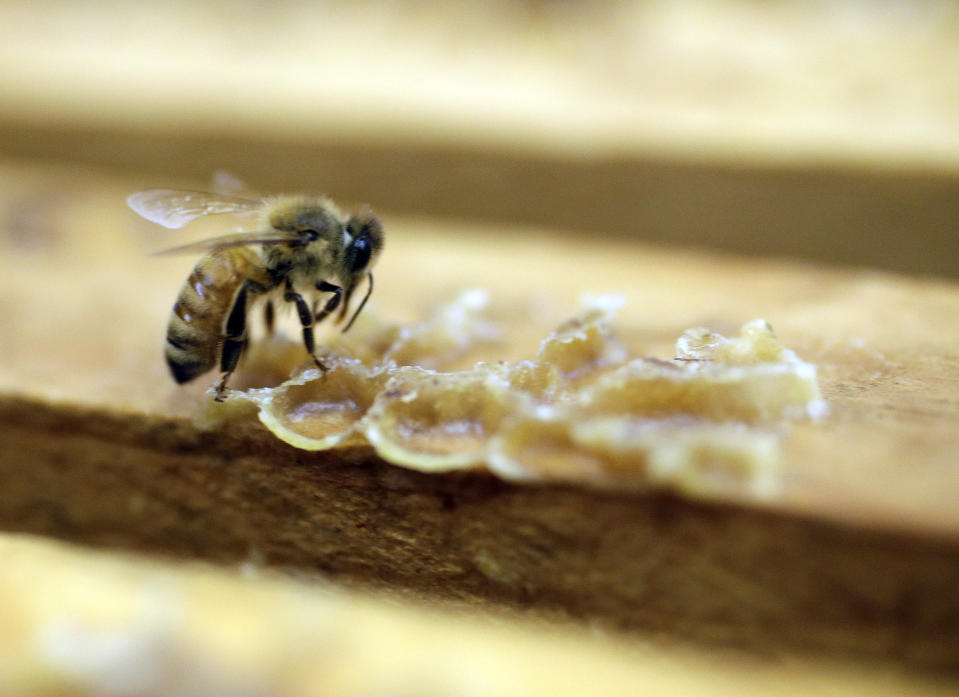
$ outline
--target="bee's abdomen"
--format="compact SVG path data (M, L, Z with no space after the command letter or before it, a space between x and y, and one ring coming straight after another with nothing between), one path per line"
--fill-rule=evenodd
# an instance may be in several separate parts
M212 252L204 256L193 270L181 290L171 313L166 336L165 356L173 378L179 383L187 382L215 367L219 359L224 323L231 309L240 285L249 277L257 261L255 253L247 249L240 248Z
M182 341L182 336L176 336L171 321L171 326L168 331L165 353L166 360L172 375L176 382L181 383L189 381L212 368L215 364L216 342L213 342L212 351L208 350L209 346L191 346Z

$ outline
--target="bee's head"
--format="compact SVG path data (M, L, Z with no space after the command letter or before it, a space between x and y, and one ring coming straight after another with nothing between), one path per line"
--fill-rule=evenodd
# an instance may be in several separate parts
M344 271L346 275L357 279L366 273L374 265L383 245L383 229L379 220L370 211L363 211L350 217L345 225L348 238L344 262Z
M372 290L373 279L371 271L382 249L384 233L381 222L368 210L363 210L349 218L346 224L347 242L341 272L341 281L345 287L344 300L340 316L341 321L345 316L351 296L364 275L369 277L369 291L344 330L348 330L366 302Z

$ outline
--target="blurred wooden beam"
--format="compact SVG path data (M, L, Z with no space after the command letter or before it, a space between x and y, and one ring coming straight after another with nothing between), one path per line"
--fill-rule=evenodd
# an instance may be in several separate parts
M44 1L27 11L10 2L0 8L0 155L100 166L149 175L154 182L189 179L203 185L216 169L228 168L266 192L307 187L406 214L540 225L579 235L610 235L762 255L779 255L923 274L959 277L959 115L954 94L959 16L949 5L929 4L898 8L844 1L822 8L796 3L709 2L680 7L623 0L554 4L506 0L489 7L461 1L427 6L378 2L236 6L222 0L179 2L110 9ZM469 26L469 42L450 41Z
M918 168L887 171L818 164L778 164L701 162L641 154L553 155L459 144L392 143L277 133L272 136L238 134L227 129L217 133L129 130L82 125L45 125L0 118L0 154L18 158L45 159L62 166L101 167L130 176L145 185L188 180L205 189L213 172L225 168L262 192L308 189L327 192L339 200L367 201L402 214L549 227L572 236L600 235L758 255L795 257L831 263L882 268L908 273L959 277L959 174Z

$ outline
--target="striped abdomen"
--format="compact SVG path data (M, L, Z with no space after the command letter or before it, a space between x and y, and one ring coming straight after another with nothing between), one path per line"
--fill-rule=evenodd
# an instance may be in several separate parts
M165 356L174 379L179 383L187 382L215 367L220 358L225 323L241 286L248 279L259 280L264 274L259 254L250 248L238 247L210 252L203 256L194 268L180 292L171 314L167 332Z

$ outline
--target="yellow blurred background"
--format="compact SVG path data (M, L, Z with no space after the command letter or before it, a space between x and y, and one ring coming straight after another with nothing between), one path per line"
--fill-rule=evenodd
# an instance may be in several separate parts
M622 293L629 298L622 334L652 354L668 356L676 336L690 325L735 327L752 317L769 317L800 355L821 365L826 396L844 417L806 426L789 456L812 494L776 515L824 511L851 529L877 509L900 532L919 519L953 532L955 412L955 285L781 262L758 264L746 256L777 257L954 279L959 273L959 2L894 0L637 2L625 0L444 2L334 1L0 2L0 257L7 262L0 301L1 391L10 397L8 435L45 442L44 421L23 406L28 398L55 413L77 402L89 410L100 446L114 438L98 424L106 411L187 426L206 384L176 400L160 352L171 305L195 258L146 259L148 253L178 243L124 207L126 193L149 186L208 189L216 172L229 172L257 192L325 192L347 209L368 202L391 230L373 302L390 318L416 316L421 301L467 285L492 288L494 300L519 310L571 307L581 291ZM852 630L831 604L816 606L832 641L859 649L859 632L875 640L855 667L776 652L761 637L791 630L760 626L757 655L729 662L725 654L661 651L651 630L622 648L592 624L559 650L531 631L533 649L465 621L397 619L397 629L357 624L357 602L311 587L291 595L290 625L259 612L290 591L278 584L258 606L245 593L256 585L255 554L242 574L184 570L169 562L101 561L42 539L13 539L0 533L0 600L20 613L0 631L0 686L49 680L23 657L36 647L21 640L27 628L90 605L84 593L139 603L143 577L167 575L189 600L202 632L225 625L224 644L274 681L302 674L316 680L366 678L392 688L408 665L411 686L437 675L457 686L465 664L483 681L493 674L517 694L557 694L556 684L600 684L604 694L638 694L637 684L661 694L949 694L955 685L937 675L919 680L881 653L943 657L955 640L952 547L933 583L899 595L895 577L880 578L877 617L851 603ZM57 505L73 493L53 454L48 484L26 465L29 453L5 467L36 507L11 514L11 528L131 543L159 528L120 530L68 518ZM791 592L729 575L724 551L694 567L714 595L759 608ZM310 624L332 612L343 619L301 650L302 607ZM185 523L152 543L196 544L186 531L205 524L204 513L187 510ZM130 512L108 510L103 520L146 520L151 499L133 488ZM131 471L153 478L149 443L129 455ZM824 554L822 596L837 595L829 554ZM211 478L209 499L246 516ZM703 631L678 607L678 636ZM451 650L435 662L408 637ZM871 580L872 546L851 561ZM914 478L916 452L938 477ZM370 655L387 665L381 673L361 670ZM184 466L184 488L206 475ZM381 599L390 612L406 604L401 595ZM669 553L655 552L650 566L673 564ZM594 642L613 659L580 653ZM196 555L215 560L219 551L195 545ZM94 483L124 493L122 479ZM50 449L70 447L71 427ZM840 469L844 457L869 467ZM731 526L723 540L749 536ZM74 694L54 684L45 695ZM680 533L664 545L688 544Z
M587 2L293 2L0 2L0 165L4 160L107 170L143 184L207 186L214 170L229 170L259 191L310 190L404 215L549 226L575 235L611 235L769 255L793 256L924 274L959 275L956 230L959 219L959 6L952 2L751 2L738 0L667 3L606 0Z

